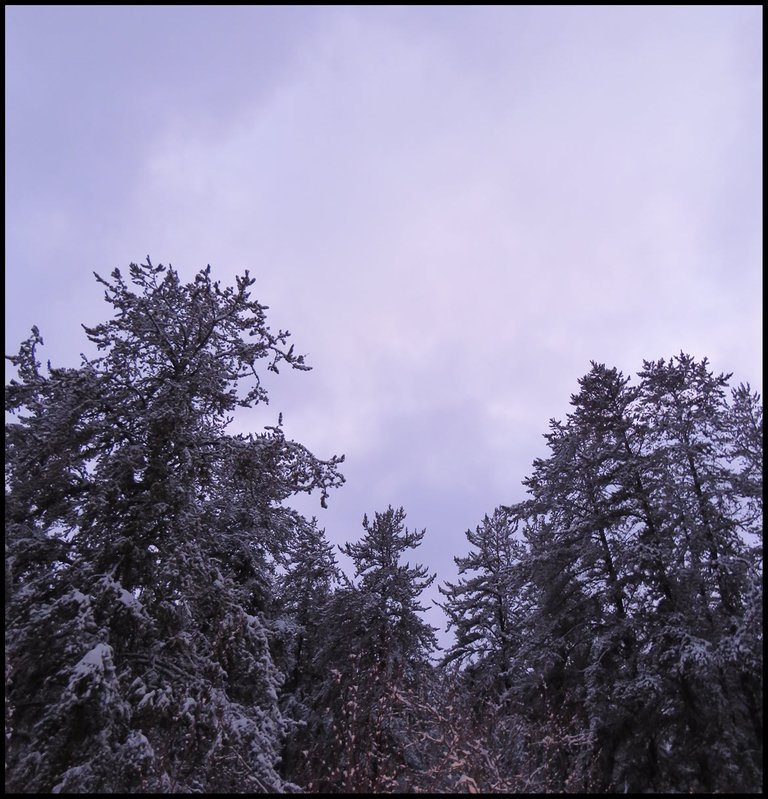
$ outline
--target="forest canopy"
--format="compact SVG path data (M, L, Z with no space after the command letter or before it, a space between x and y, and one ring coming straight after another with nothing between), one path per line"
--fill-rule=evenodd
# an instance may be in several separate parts
M343 574L323 529L286 504L295 494L317 492L322 503L343 483L342 456L319 457L285 435L282 423L245 435L227 431L235 409L268 402L264 372L309 368L282 331L272 332L247 272L228 288L212 280L209 266L185 285L176 270L147 262L101 278L111 318L83 331L100 353L74 368L41 367L38 327L9 359L17 373L6 389L6 786L8 792L762 792L762 405L758 393L685 353L642 364L635 383L617 369L595 362L580 381L565 420L550 420L546 457L533 460L524 501L491 509L475 529L466 531L467 551L455 557L459 578L439 587L454 642L438 656L434 629L423 620L422 592L437 578L426 565L411 564L426 532L407 528L405 509L395 504L363 518L359 537L340 548L353 562L354 575Z

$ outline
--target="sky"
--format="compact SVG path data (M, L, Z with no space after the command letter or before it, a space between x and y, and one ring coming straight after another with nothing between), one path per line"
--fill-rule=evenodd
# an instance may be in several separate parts
M762 391L762 6L14 6L6 6L6 353L14 353L35 323L46 341L40 355L57 365L76 366L89 345L80 327L109 317L95 277L146 259L174 266L187 281L206 264L225 286L249 268L273 329L286 329L313 369L270 379L271 404L238 415L232 432L258 432L283 413L285 433L323 459L343 452L346 482L321 509L318 495L295 503L337 544L360 539L363 514L404 506L409 527L428 531L410 561L424 563L439 575L424 601L438 600L437 585L457 578L453 557L467 553L465 533L498 505L521 501L533 458L544 456L549 418L564 419L578 381L596 360L634 376L646 359L668 358L684 350ZM438 607L426 614L444 645L452 640Z

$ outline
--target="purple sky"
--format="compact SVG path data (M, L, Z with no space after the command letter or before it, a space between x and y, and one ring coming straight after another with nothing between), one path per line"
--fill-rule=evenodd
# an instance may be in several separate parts
M456 579L452 556L466 553L465 532L498 504L520 500L532 459L543 455L548 418L564 418L570 395L593 358L633 375L646 360L687 352L762 389L762 7L610 7L274 7L6 6L6 352L13 352L35 323L47 342L41 354L58 365L76 365L87 344L79 325L100 322L109 310L92 275L144 259L173 264L187 279L208 262L224 284L248 267L257 280L253 295L269 306L272 328L288 328L314 370L274 379L271 406L237 418L236 430L258 430L283 411L286 433L322 457L345 452L347 484L321 510L317 497L300 508L317 516L334 543L360 538L362 514L403 504L411 526L428 530L418 556L444 579ZM433 609L428 620L443 627L442 613Z

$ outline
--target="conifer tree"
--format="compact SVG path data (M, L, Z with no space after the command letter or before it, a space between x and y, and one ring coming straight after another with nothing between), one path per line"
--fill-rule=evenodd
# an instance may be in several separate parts
M505 510L524 541L517 554L518 566L507 571L522 578L504 580L505 597L496 606L524 608L511 652L512 671L521 676L508 691L504 708L485 701L488 713L502 712L526 745L504 767L519 775L527 774L523 789L546 791L756 791L761 786L762 696L762 549L759 543L762 532L762 415L758 396L745 385L726 395L728 375L712 375L706 363L683 354L668 361L645 362L636 388L618 371L596 363L580 382L565 422L553 420L546 435L550 456L534 461L532 473L524 482L531 498ZM473 553L466 560L488 576L449 588L446 608L459 633L453 656L499 650L498 637L480 600L493 570Z
M729 407L726 389L730 375L711 373L706 358L698 361L683 353L666 361L644 362L640 387L640 414L645 422L648 444L657 455L659 466L647 481L669 545L668 568L671 579L671 600L660 619L647 627L655 642L642 672L654 674L668 691L666 718L657 724L668 750L675 751L675 758L659 755L661 777L674 784L686 783L699 791L753 790L760 778L759 753L762 735L760 657L754 658L756 629L752 624L756 582L761 574L761 551L750 540L755 529L745 511L757 498L741 467L739 442L750 440L754 453L762 449L762 429L754 424L758 416L743 413L748 390L732 392L733 405ZM732 659L736 635L746 657ZM748 645L742 635L746 625L752 627ZM757 406L754 396L748 405Z
M152 265L130 265L128 281L117 269L102 283L114 318L84 331L102 354L76 368L41 368L35 350L43 341L37 329L11 360L19 374L6 389L6 409L18 417L6 427L6 571L9 595L6 613L6 646L11 727L7 750L6 789L29 792L264 792L287 787L276 771L285 724L277 703L282 677L273 660L271 612L274 566L296 530L296 517L282 503L295 492L326 491L342 482L336 458L321 462L304 447L286 439L280 424L255 435L230 435L225 431L234 410L268 401L259 364L276 373L281 362L297 370L308 368L286 343L288 332L272 333L266 323L265 307L249 297L254 280L245 273L233 288L220 288L207 267L184 285L175 269Z
M519 654L521 623L530 611L526 605L519 565L525 552L522 540L516 537L518 521L509 510L499 507L489 516L485 516L480 526L465 533L472 548L466 556L453 558L458 566L459 579L455 584L448 582L438 590L448 598L441 606L446 611L450 628L455 629L455 641L443 658L444 663L458 662L465 665L479 698L486 701L493 697L501 697L519 677L512 670Z
M306 783L311 790L342 792L393 792L407 789L410 771L425 767L414 744L418 737L413 726L419 724L413 696L427 686L432 669L429 657L436 646L435 630L421 618L420 594L435 580L424 566L401 562L404 553L419 546L425 533L405 529L405 510L389 507L384 513L376 513L373 521L363 518L364 535L357 543L349 543L340 549L353 560L356 581L338 590L330 603L324 628L325 642L317 656L318 672L326 676L315 692L310 722L314 744L308 753L308 765L313 777Z
M286 572L278 578L276 593L280 611L281 640L284 644L280 662L286 677L280 694L283 713L292 723L285 742L281 771L289 781L304 784L311 778L303 752L312 746L310 723L312 697L327 676L319 666L321 662L318 656L327 638L327 626L335 591L349 583L339 568L331 545L314 518L309 522L302 520L287 550Z

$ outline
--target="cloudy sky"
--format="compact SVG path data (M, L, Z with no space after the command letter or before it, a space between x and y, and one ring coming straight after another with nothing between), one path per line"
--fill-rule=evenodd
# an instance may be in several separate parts
M79 324L102 321L109 309L93 276L146 258L175 266L186 279L208 263L225 285L246 268L257 278L253 296L270 306L272 328L287 328L314 370L275 378L269 407L237 418L237 430L257 430L283 412L286 432L321 457L344 452L346 484L322 511L316 497L300 507L318 518L335 544L360 537L362 514L403 504L411 526L428 529L417 558L438 572L438 581L456 578L452 556L466 552L465 532L497 505L523 499L522 479L545 450L542 436L551 417L563 418L578 379L595 359L634 374L646 360L688 352L762 390L762 9L758 6L530 7L6 6L6 352L13 352L35 323L45 339L44 358L73 367L87 346ZM442 627L442 614L432 609L429 620Z

